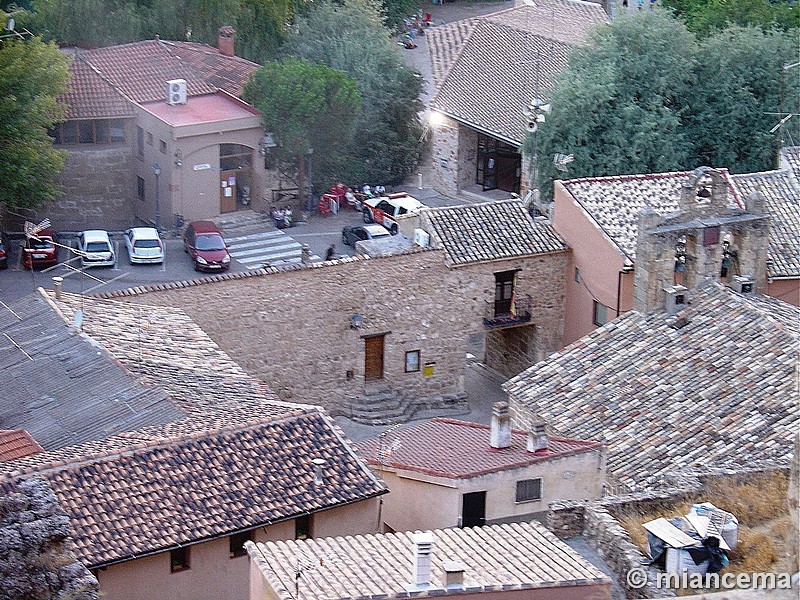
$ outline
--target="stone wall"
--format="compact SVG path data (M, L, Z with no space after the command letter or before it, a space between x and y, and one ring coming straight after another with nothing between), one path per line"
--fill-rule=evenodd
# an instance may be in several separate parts
M445 195L453 197L458 194L459 150L459 124L442 116L442 124L432 126L430 175L431 179L430 185L439 192Z
M61 198L42 207L39 212L41 216L50 218L54 228L59 231L66 230L78 231L95 228L114 230L123 230L134 225L134 204L137 192L135 176L131 167L133 156L131 148L127 145L70 147L59 182L65 192Z
M483 331L484 302L494 294L494 272L520 267L519 288L536 297L533 323L537 331L534 354L542 356L559 348L563 319L563 253L525 259L481 264L462 269L450 269L444 263L444 251L431 249L372 259L357 257L314 266L275 267L265 272L235 273L199 280L194 284L170 284L103 295L149 305L166 305L182 308L242 367L265 382L283 398L322 405L334 412L348 413L353 400L365 393L365 337L384 334L384 378L379 382L407 398L427 398L463 392L467 345L470 335ZM405 372L406 352L419 350L420 371ZM363 318L360 329L351 329L351 317L357 314Z
M69 520L48 485L42 479L31 479L20 484L16 490L0 498L0 600L96 600L98 596L98 581L68 550L67 541L70 531Z

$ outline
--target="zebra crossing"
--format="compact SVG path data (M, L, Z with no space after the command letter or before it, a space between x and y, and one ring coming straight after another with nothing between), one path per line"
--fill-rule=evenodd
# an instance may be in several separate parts
M265 264L274 265L289 263L296 263L301 261L301 245L281 230L238 236L226 239L231 257L242 265L250 269L261 269ZM322 262L321 256L311 255L312 262Z

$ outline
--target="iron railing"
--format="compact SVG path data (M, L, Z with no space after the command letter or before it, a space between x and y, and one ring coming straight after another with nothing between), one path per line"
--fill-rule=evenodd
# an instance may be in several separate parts
M486 301L486 307L484 317L484 324L486 328L498 328L518 325L531 321L531 296L522 296L511 300Z

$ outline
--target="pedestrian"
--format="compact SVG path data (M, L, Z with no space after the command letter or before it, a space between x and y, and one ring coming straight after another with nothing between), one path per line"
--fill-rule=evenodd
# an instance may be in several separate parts
M325 261L329 261L333 259L335 254L335 250L336 250L335 244L331 244L327 250L326 253Z
M644 1L645 0L637 0L637 9L641 11L643 7Z

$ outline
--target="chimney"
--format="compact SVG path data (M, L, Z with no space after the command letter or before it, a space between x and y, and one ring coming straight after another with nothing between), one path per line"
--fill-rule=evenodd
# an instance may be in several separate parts
M665 309L668 315L674 315L676 314L688 305L688 289L681 285L671 285L663 288L665 295Z
M527 451L533 453L534 453L540 450L547 450L549 441L546 429L546 423L540 420L531 423L527 443Z
M511 431L509 411L509 406L507 402L502 401L493 403L491 421L490 446L497 449L508 448L511 444Z
M418 585L429 585L431 572L431 558L433 542L433 535L428 531L423 533L414 533L412 537L414 545L413 584Z
M219 28L218 33L218 49L219 53L225 56L234 56L234 49L235 31L233 27L229 25L226 25Z
M463 587L465 566L463 562L459 561L444 561L443 565L444 573L445 571L444 584L445 588L459 587Z
M56 276L52 278L54 283L55 291L55 298L60 300L62 292L63 277Z

